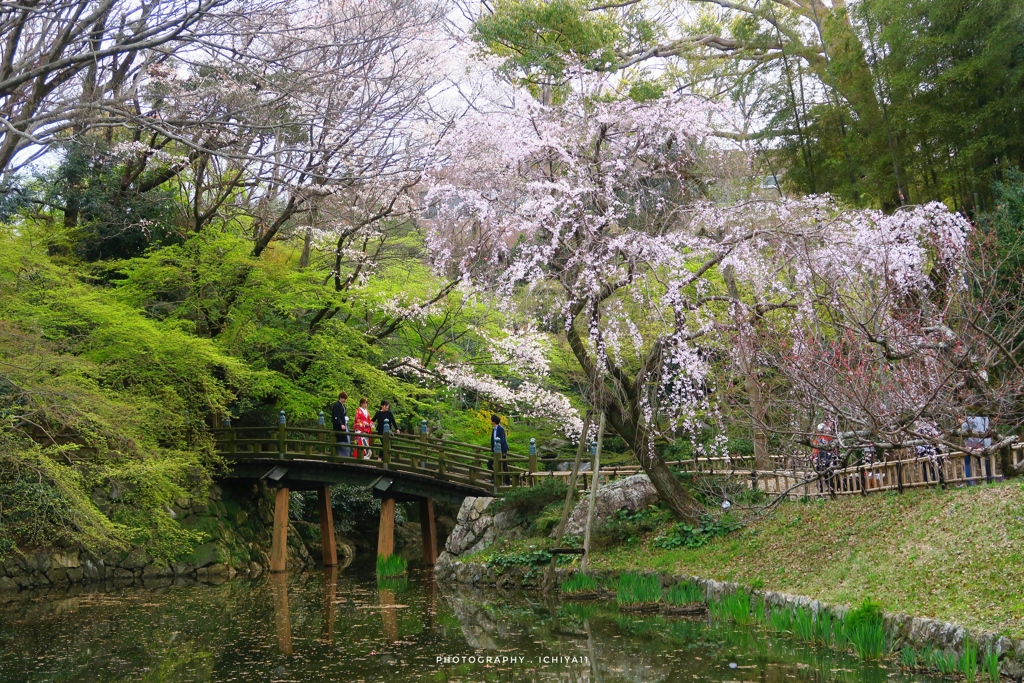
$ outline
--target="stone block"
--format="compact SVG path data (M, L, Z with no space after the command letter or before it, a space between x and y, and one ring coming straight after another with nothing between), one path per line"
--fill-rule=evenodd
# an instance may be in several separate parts
M225 562L227 558L225 553L220 545L214 542L210 542L201 545L196 548L188 559L190 563L198 569L212 564Z
M133 570L141 570L151 563L153 559L146 551L141 548L135 548L121 561L120 566L123 568Z
M55 550L50 554L51 562L54 567L60 567L66 569L81 567L80 555L78 549L67 549L65 550Z
M54 567L47 572L47 576L51 583L59 585L68 583L69 582L67 574L67 570L61 567Z

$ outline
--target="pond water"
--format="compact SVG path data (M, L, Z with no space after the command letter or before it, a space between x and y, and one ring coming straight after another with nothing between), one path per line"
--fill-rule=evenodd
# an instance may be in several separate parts
M343 571L316 571L233 580L217 585L193 583L151 588L131 587L100 592L86 587L77 596L20 596L0 607L0 681L132 682L253 681L391 681L405 683L424 681L604 681L609 682L736 681L836 681L873 683L926 680L824 648L806 646L783 636L771 637L757 631L692 619L620 614L613 603L545 603L539 595L440 587L429 574L414 571L408 580L381 589L369 571L349 568Z

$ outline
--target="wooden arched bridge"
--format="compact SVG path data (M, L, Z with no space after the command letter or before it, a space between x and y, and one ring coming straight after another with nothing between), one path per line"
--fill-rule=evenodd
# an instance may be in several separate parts
M338 564L330 499L330 486L341 483L372 488L374 496L382 500L378 539L378 555L387 556L393 552L394 509L396 502L418 501L420 506L424 564L433 565L437 557L437 542L434 522L433 499L459 504L466 496L493 496L509 488L527 484L530 472L537 472L535 448L529 456L492 453L487 447L434 437L422 422L419 434L350 435L353 442L338 444L336 432L321 425L313 428L288 426L282 413L277 428L228 426L212 429L218 451L231 465L225 479L263 480L276 491L271 571L284 571L286 559L289 493L294 490L318 490L324 565L331 566ZM349 455L338 455L339 445L349 451ZM361 436L365 443L356 443Z
M438 557L433 505L434 499L459 504L466 496L494 496L513 487L530 486L552 477L567 477L570 472L553 468L574 459L545 459L540 464L532 439L529 455L493 453L485 446L441 438L429 433L425 421L417 434L350 435L353 443L337 443L335 432L321 424L314 428L288 426L282 410L277 427L224 427L212 429L219 453L231 464L225 479L263 480L276 491L271 571L284 571L286 560L289 492L315 489L318 493L324 565L338 564L330 498L330 485L345 484L369 487L382 502L378 534L378 555L387 556L393 553L394 513L396 502L419 501L424 563L432 566ZM951 453L940 458L897 455L879 462L831 470L825 475L797 467L785 458L772 458L772 469L757 469L750 457L706 458L666 463L674 468L738 477L771 495L783 495L790 498L835 497L926 486L977 483L1002 477L1003 462L1018 469L1024 461L1024 443L1017 443L999 458L995 453L982 456ZM639 466L599 468L598 479L603 482L640 472ZM584 470L576 483L586 489L594 474ZM338 446L350 449L350 455L338 455ZM356 436L366 440L356 444Z

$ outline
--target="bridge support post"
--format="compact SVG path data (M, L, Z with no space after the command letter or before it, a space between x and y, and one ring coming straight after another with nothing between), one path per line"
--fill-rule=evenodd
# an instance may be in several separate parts
M323 487L318 490L319 513L323 558L324 567L333 567L337 565L337 553L330 491L330 487Z
M278 488L276 492L274 522L270 563L270 572L282 572L286 570L289 493L289 488Z
M378 557L387 557L393 554L394 546L394 524L395 502L395 498L386 498L381 501L381 511L380 515L377 553Z
M429 498L420 499L420 519L421 533L423 545L423 561L425 566L431 567L436 563L437 557L437 542L435 521L434 516L433 501Z

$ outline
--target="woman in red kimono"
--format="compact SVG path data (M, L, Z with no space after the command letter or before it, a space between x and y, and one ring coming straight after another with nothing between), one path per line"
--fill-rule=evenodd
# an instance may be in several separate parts
M364 448L357 448L355 452L355 458L369 459L371 456L371 451L367 448L370 444L368 435L372 433L372 423L368 409L368 399L364 397L360 399L359 406L356 413L354 425L354 430L356 433L355 441L357 446L361 446Z

